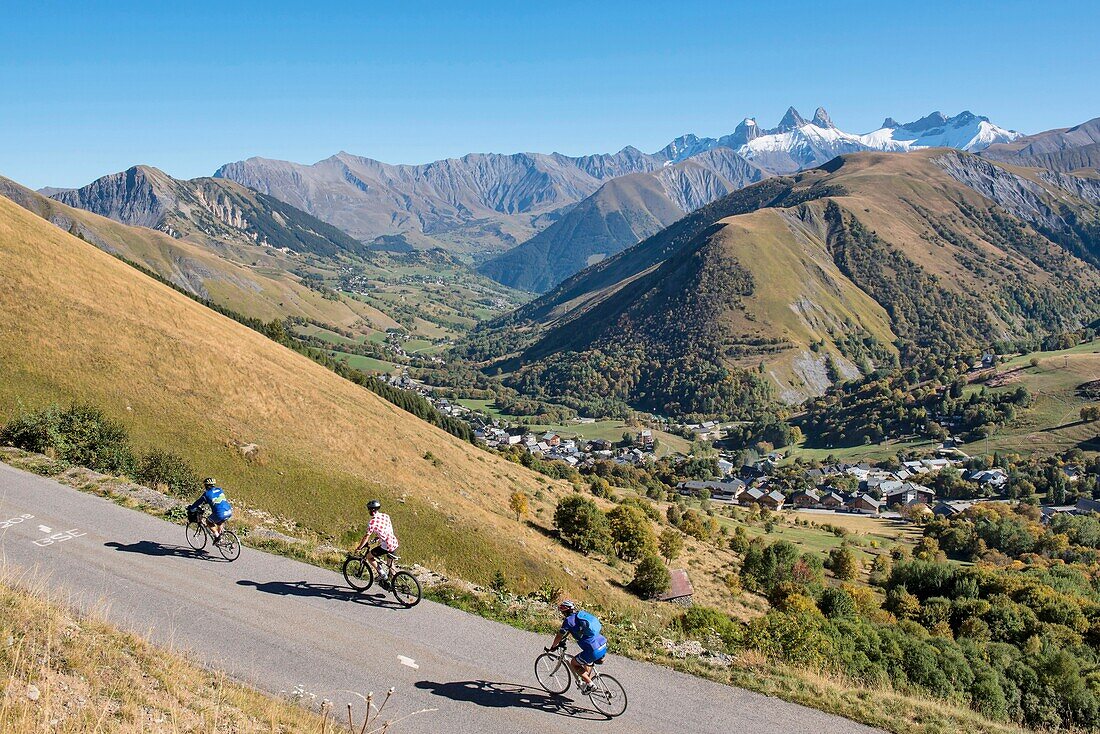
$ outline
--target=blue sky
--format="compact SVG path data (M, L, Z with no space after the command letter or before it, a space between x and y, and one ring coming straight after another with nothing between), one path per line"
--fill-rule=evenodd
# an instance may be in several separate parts
M1093 2L903 2L667 3L616 2L480 3L405 2L361 2L353 9L326 3L188 3L161 10L158 3L20 3L4 9L0 35L0 173L31 186L75 186L137 163L153 164L180 178L211 174L219 164L256 155L312 163L342 149L393 163L418 163L473 151L590 153L616 150L629 144L651 152L683 132L720 136L750 114L770 127L792 103L807 116L823 104L841 128L861 133L877 127L886 115L908 121L938 108L949 114L968 108L1008 127L1031 133L1100 116L1100 4Z

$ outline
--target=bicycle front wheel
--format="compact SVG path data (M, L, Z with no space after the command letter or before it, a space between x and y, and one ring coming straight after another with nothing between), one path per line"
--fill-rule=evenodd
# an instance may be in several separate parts
M362 592L368 589L374 583L374 576L373 571L370 565L364 558L352 556L347 558L344 563L342 570L344 579L351 588L357 592Z
M217 545L222 557L231 562L235 560L240 556L241 550L241 546L238 538L232 531L224 530L221 535Z
M420 602L421 598L421 588L417 579L411 574L405 571L400 571L393 575L391 583L391 589L394 596L400 604L407 608L411 608Z
M627 697L625 691L619 682L614 677L601 674L593 680L593 685L588 695L594 707L599 711L609 717L616 717L625 712L627 705Z
M550 653L543 653L536 658L535 665L535 676L539 683L547 692L557 695L564 694L570 687L572 676L567 664L562 656Z
M185 529L185 535L189 546L197 551L202 551L207 542L207 537L204 527L198 522L189 522Z

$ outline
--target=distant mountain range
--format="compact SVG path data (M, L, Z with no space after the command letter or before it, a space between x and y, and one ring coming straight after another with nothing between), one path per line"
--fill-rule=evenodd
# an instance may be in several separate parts
M1065 172L1100 168L1100 118L1095 118L1084 123L1068 128L1058 129L1018 138L1011 142L989 146L983 153L983 157L1024 166L1039 167Z
M765 172L784 173L815 165L839 154L861 150L903 150L940 145L975 151L993 143L1011 141L1019 136L968 112L949 118L937 113L903 126L888 119L880 129L862 136L839 131L821 108L808 123L792 107L775 130L759 130L754 120L745 120L733 133L716 139L685 135L651 154L629 146L616 153L573 157L555 153L476 154L419 165L393 165L343 152L311 165L260 158L225 164L214 174L277 198L334 225L359 240L387 246L440 247L475 254L504 251L522 244L564 217L574 205L596 192L606 182L629 174L651 173L720 148L727 148ZM745 185L741 174L731 178L715 170L722 183L707 175L697 184L685 179L670 198L683 213L728 191L725 185ZM622 249L618 234L607 247L597 249L609 254ZM610 231L625 232L621 226L611 223ZM577 225L565 223L563 229L575 229Z
M832 383L893 363L987 347L997 340L1027 339L1088 324L1100 317L1100 179L1032 169L1010 169L968 153L938 149L899 155L866 152L845 155L803 173L768 178L710 203L638 244L582 271L515 313L481 328L462 348L467 357L507 376L505 381L525 394L601 412L617 404L668 415L756 416L774 399L792 404L821 393Z
M531 240L482 264L479 272L509 286L541 293L594 262L630 247L695 209L767 176L789 173L822 164L838 155L869 150L895 152L944 147L977 152L995 143L1015 140L1020 134L997 126L967 111L950 118L938 112L903 125L887 117L879 129L861 136L838 130L825 110L819 107L808 122L792 106L774 129L761 129L752 117L741 122L732 134L717 138L699 138L691 134L677 139L656 154L667 161L663 167L646 174L652 181L639 176L620 179L602 188Z

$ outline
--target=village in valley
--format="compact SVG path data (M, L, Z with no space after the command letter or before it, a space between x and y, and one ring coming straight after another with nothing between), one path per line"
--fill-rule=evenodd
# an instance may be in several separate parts
M714 477L679 481L674 489L679 496L720 506L758 507L772 511L790 510L878 517L916 523L929 516L955 517L978 503L1011 501L1005 494L1011 475L1002 466L973 466L972 457L962 450L961 438L949 437L918 458L905 461L862 462L796 462L792 470L787 453L775 451L743 461L744 453L714 450ZM605 438L587 439L561 430L532 431L524 424L490 416L435 394L431 387L404 374L387 377L389 385L417 392L434 405L442 414L469 422L479 443L494 451L520 450L544 461L559 461L583 472L602 460L644 469L658 460L659 439L653 428L639 428L625 433L621 442ZM950 469L975 488L971 498L938 497L935 489L920 480ZM692 446L720 444L728 427L714 420L694 424L672 425L661 426L693 437ZM1041 520L1047 524L1057 514L1089 514L1100 510L1100 501L1084 497L1065 504L1040 506ZM1084 468L1070 464L1059 469L1070 487L1082 477ZM797 488L792 490L790 481L777 481L776 474L786 464L785 474L795 471ZM667 461L684 462L691 457L665 451ZM991 367L988 355L975 365L975 371ZM581 418L576 421L578 427L593 420Z

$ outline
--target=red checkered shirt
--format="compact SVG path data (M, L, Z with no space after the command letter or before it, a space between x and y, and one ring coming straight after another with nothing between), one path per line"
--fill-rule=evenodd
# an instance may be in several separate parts
M394 533L392 523L390 517L384 513L378 512L372 518L368 526L368 533L374 533L378 538L383 549L391 552L397 550L399 544L396 536Z

